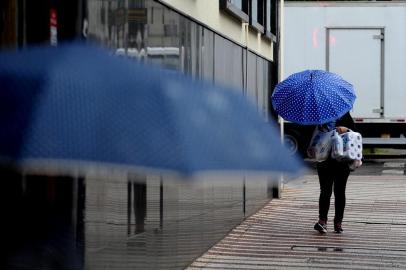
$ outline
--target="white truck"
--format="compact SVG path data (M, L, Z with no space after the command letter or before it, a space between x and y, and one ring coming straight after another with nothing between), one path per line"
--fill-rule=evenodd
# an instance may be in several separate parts
M286 77L293 73L308 69L318 69L330 71L338 74L354 85L357 97L351 113L355 121L357 130L363 135L364 147L370 146L405 148L406 142L406 1L379 2L363 1L350 2L346 1L330 1L326 2L310 1L285 1L285 42L284 63ZM285 142L294 151L304 152L313 128L300 126L287 122L285 126Z

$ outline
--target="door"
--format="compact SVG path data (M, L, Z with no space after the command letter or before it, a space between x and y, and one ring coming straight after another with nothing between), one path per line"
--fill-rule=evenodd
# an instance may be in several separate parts
M383 117L383 44L384 40L383 29L379 28L328 28L326 38L327 57L326 62L327 70L338 74L353 85L357 96L354 106L351 112L353 117L366 118L378 118Z

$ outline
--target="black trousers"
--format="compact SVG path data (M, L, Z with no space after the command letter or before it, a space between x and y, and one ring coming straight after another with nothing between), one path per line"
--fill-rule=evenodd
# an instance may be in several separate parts
M330 199L334 189L335 205L335 213L334 222L341 222L343 218L346 200L346 195L345 195L347 180L350 173L350 170L347 164L343 162L339 162L333 159L329 159L322 162L317 163L317 170L319 178L320 187L319 208L319 219L327 221L328 217L328 213L330 206Z

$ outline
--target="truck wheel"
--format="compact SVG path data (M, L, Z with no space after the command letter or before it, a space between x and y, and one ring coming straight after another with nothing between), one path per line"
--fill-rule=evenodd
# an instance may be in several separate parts
M299 143L297 139L293 136L289 134L285 134L284 139L284 144L292 155L297 154L298 154L299 150Z

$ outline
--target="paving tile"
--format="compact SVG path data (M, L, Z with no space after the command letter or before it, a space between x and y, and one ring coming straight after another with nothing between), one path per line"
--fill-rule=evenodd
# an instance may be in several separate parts
M233 230L222 240L193 262L187 269L191 270L204 269L380 269L406 269L406 211L406 176L389 175L377 176L367 176L351 175L347 185L347 204L343 226L345 230L343 234L336 234L330 230L326 235L321 235L312 228L318 214L318 195L319 189L317 175L306 175L301 179L285 184L281 199L274 199L259 211L248 218ZM330 217L334 217L333 198L330 212Z

